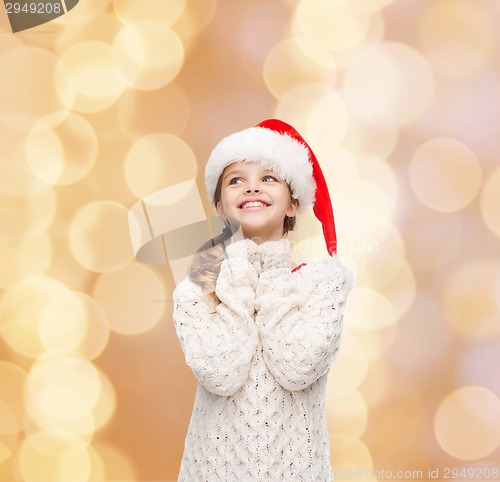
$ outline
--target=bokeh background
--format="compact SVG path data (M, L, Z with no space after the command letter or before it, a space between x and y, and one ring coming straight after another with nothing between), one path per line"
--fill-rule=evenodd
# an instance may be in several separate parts
M128 209L154 192L187 181L196 181L206 220L214 214L204 188L204 167L210 151L223 136L276 116L295 126L315 151L330 188L342 261L357 273L357 288L350 294L341 354L329 373L327 395L332 464L339 480L429 479L445 479L447 469L466 470L464 478L497 480L500 463L500 182L498 125L500 121L500 4L499 0L81 0L73 10L55 21L12 35L3 6L0 10L0 480L5 482L176 481L197 383L185 360L173 327L171 298L175 283L170 264L146 264L135 259L129 232ZM319 224L311 211L298 216L297 230L290 234L297 264L327 256ZM180 195L164 202L183 214L195 208Z

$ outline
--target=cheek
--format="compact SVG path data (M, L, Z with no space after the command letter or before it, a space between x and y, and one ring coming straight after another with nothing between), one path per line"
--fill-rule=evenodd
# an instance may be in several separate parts
M225 193L225 195L221 197L222 201L222 205L224 209L233 209L235 206L237 196L236 196L232 193Z

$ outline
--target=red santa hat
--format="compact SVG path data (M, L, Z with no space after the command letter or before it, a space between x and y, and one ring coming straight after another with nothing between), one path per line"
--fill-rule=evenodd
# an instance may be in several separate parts
M312 207L317 218L322 224L327 250L330 255L336 252L337 247L335 226L332 206L327 185L316 157L312 150L302 137L292 126L278 119L267 119L253 127L226 136L212 151L205 168L205 184L210 200L213 200L217 183L225 167L236 162L257 162L274 171L286 182L290 185L293 198L299 200L298 213L302 212L306 209Z

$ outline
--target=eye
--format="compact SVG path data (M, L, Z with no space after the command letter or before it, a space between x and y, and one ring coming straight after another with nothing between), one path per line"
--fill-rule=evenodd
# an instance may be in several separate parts
M266 178L270 178L274 180L275 181L276 181L278 180L274 177L270 175L266 175L264 178L264 179Z
M270 178L277 182L277 179L274 177L270 175L267 175L263 177L263 179ZM229 184L233 184L233 180L241 179L243 179L239 177L235 177L230 180Z

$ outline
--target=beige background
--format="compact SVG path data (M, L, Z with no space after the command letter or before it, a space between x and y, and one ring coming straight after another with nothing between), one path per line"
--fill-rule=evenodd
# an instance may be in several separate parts
M175 283L173 263L152 265L135 260L129 229L129 208L167 187L195 180L199 189L156 197L153 225L169 232L183 226L181 212L190 213L189 223L214 216L204 188L204 167L210 151L223 136L275 116L295 126L315 151L330 188L339 242L339 257L357 273L357 287L350 296L341 355L330 372L327 394L332 461L338 480L388 480L397 477L411 479L446 476L446 468L467 469L466 476L494 479L500 467L500 273L499 264L500 206L498 123L500 111L499 4L498 0L229 0L81 0L73 10L53 22L13 35L2 6L0 18L0 481L165 481L176 480L197 383L185 362L173 325L171 296ZM327 256L319 225L311 211L298 217L297 230L289 235L297 264Z

